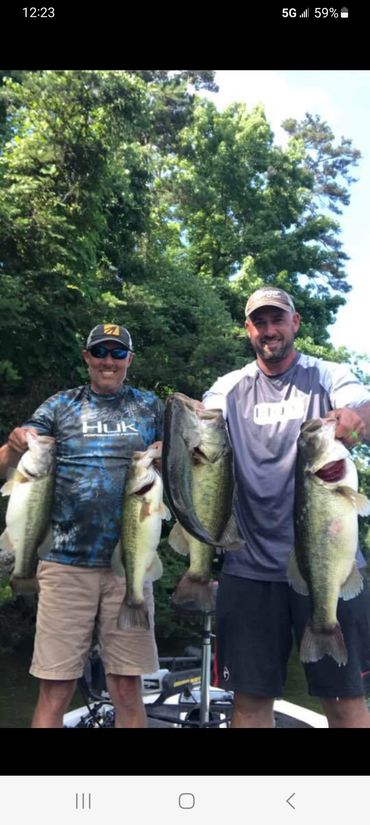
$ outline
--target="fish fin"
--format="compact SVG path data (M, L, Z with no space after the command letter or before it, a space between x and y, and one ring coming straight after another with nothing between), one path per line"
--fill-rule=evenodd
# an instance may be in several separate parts
M1 495L5 497L6 496L10 496L13 489L14 484L14 480L8 480L1 488Z
M212 580L196 580L186 572L177 585L172 597L173 604L190 611L197 610L204 612L214 610L215 606L215 589Z
M33 480L33 479L24 472L20 472L19 467L9 469L7 474L7 478L6 482L1 489L2 495L9 495L12 491L13 487L17 484L22 483L28 483Z
M2 486L0 491L3 496L10 496L12 492L13 488L17 482L27 482L28 480L24 475L17 470L17 468L10 468L7 473L7 477L6 482Z
M341 493L351 500L352 503L359 515L364 516L370 515L370 502L368 498L363 494L359 493L346 485L337 487L337 492Z
M122 630L137 628L149 629L150 625L148 611L148 609L144 601L142 604L130 605L124 600L121 606L117 622L118 628Z
M189 541L186 532L181 526L179 522L175 522L175 524L172 529L168 537L168 543L174 550L180 554L185 556L189 554Z
M234 551L245 547L245 543L239 533L236 518L233 511L218 541L218 546L227 551L231 550Z
M168 521L172 519L172 515L168 507L162 502L159 508L159 512L162 518Z
M140 522L144 521L147 517L151 515L152 510L151 509L150 503L144 501L141 506L140 512L139 519Z
M356 505L358 514L362 516L366 516L370 515L370 500L363 494L356 492L355 497Z
M111 569L114 574L125 578L125 569L122 560L122 550L121 541L118 541L113 551L111 558Z
M305 596L309 595L309 592L307 584L302 575L299 569L298 565L295 551L293 550L289 558L287 569L287 573L288 581L295 591L300 594Z
M363 579L355 563L354 564L348 577L341 587L340 597L346 601L351 599L357 596L362 590L364 585L363 583Z
M325 654L329 655L337 662L338 666L347 665L348 657L346 646L340 626L338 622L330 631L326 629L319 631L314 630L311 620L306 625L301 644L300 651L300 658L303 663L316 662L323 658Z
M160 579L163 573L163 565L161 559L156 551L152 560L149 566L146 571L145 578L154 581Z
M13 595L17 596L20 595L29 595L37 593L39 589L37 580L36 576L24 578L15 575L10 577L9 582L13 592Z
M2 534L1 533L0 540L0 550L2 550L10 552L14 552L14 546L12 543L7 529L6 528Z
M53 537L52 530L51 526L50 526L43 540L40 544L37 550L38 557L41 559L45 557L50 550L52 546L53 542Z

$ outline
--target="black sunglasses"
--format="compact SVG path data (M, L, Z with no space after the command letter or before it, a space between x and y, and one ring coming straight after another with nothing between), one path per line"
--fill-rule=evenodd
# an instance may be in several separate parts
M111 355L113 359L124 360L127 356L130 350L126 348L122 347L115 347L111 349L106 347L101 344L97 344L88 349L94 358L103 359L109 354Z

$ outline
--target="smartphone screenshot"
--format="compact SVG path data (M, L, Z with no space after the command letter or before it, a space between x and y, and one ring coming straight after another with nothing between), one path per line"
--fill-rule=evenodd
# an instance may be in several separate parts
M3 816L15 822L95 823L132 815L141 823L222 824L238 816L259 823L310 822L334 816L339 825L364 814L368 777L366 753L370 724L370 351L368 335L368 224L370 200L368 12L357 5L193 9L68 6L58 2L48 6L5 7L0 80L0 491L0 791Z

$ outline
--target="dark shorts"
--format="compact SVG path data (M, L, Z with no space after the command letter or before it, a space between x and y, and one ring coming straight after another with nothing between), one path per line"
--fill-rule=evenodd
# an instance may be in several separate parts
M310 598L296 593L287 583L256 581L221 573L218 590L216 614L217 664L220 686L237 692L265 697L282 697L287 674L287 667L294 637L299 650L300 643L306 623L310 616ZM303 665L306 675L309 695L325 698L350 698L366 695L370 669L370 596L368 583L364 579L364 588L358 596L348 601L339 598L337 614L348 651L348 664L340 666L326 654L320 661Z

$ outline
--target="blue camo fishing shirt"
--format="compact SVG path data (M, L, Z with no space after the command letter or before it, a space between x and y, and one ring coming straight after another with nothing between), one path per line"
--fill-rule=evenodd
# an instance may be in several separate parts
M32 426L41 434L53 436L56 440L56 474L52 521L53 544L51 549L43 558L50 561L89 567L106 567L110 565L112 553L119 539L123 493L132 452L145 450L152 442L162 439L163 404L153 392L136 390L128 385L123 385L118 393L111 395L96 394L88 384L73 389L59 392L42 403L24 426Z
M240 369L221 376L203 396L205 407L223 409L233 450L237 493L235 511L240 534L246 543L243 549L225 552L223 568L225 573L258 580L285 581L288 559L294 544L293 511L297 442L302 422L312 418L324 417L329 410L344 407L358 407L370 401L370 395L346 365L322 360L308 355L298 353L288 370L278 375L271 376L264 374L255 361ZM358 551L358 562L363 565L363 556Z

